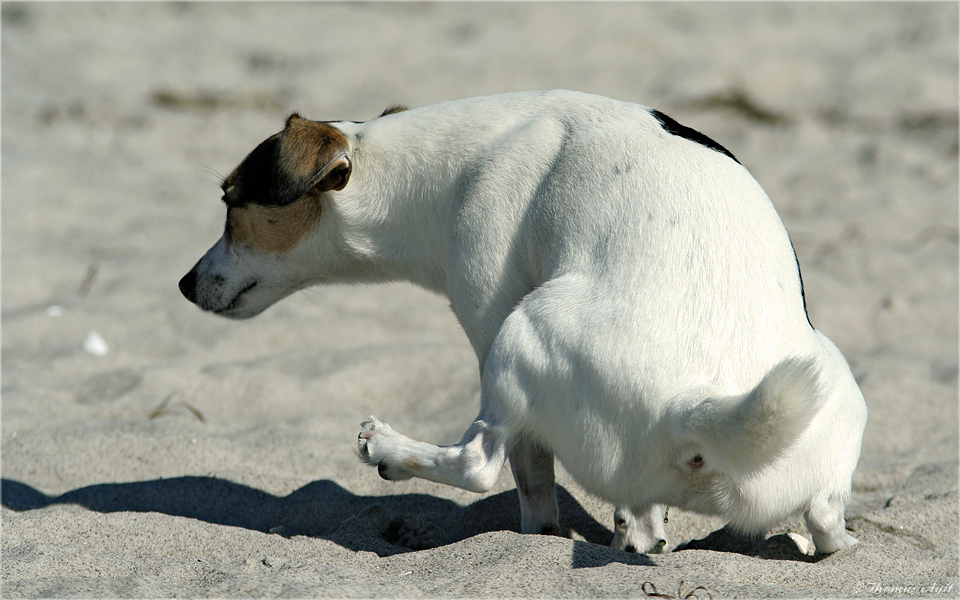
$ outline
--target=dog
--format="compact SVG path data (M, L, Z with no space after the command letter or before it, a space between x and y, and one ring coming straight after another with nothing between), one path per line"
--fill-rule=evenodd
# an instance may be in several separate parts
M508 458L519 494L522 533L560 533L553 460L557 458L585 490L615 505L613 547L636 552L667 551L662 514L667 506L724 518L735 530L759 535L788 518L803 515L818 553L829 554L857 543L846 531L844 516L867 416L865 401L841 351L809 322L798 257L769 197L733 154L715 141L651 108L583 93L557 90L491 95L408 109L393 107L371 121L312 121L292 113L283 130L260 143L222 183L227 222L222 236L178 284L184 296L204 310L232 319L249 319L298 289L329 282L365 283L404 280L447 297L478 358L481 382L480 413L456 445L441 447L407 438L374 416L360 424L358 455L388 481L417 477L477 492L490 490Z

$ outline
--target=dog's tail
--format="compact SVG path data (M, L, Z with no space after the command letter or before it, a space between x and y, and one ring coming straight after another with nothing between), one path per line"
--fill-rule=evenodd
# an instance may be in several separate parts
M822 405L823 395L818 384L820 368L814 359L788 359L775 366L754 389L745 395L707 398L687 412L682 424L683 436L701 447L703 460L723 472L731 474L746 474L760 469L774 460L795 443Z

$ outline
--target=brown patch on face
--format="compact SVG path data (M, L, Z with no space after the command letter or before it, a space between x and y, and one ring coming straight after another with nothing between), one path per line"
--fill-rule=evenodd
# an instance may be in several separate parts
M321 217L321 199L319 194L310 194L287 206L265 206L257 204L249 204L229 207L227 213L226 237L230 243L257 248L264 252L275 254L285 253L293 248L307 235L314 230Z

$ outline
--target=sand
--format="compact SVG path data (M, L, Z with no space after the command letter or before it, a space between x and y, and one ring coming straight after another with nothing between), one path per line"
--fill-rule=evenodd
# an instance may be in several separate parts
M958 596L958 16L956 4L174 4L3 4L2 36L2 597L639 597L645 581L672 597L702 586L715 597L954 597ZM560 473L560 500L568 538L520 535L517 497L508 468L490 493L474 494L421 481L385 482L353 455L359 422L373 412L416 440L455 443L477 412L479 387L475 357L444 300L408 285L321 288L294 295L251 322L229 322L201 312L182 298L175 284L223 230L218 180L294 109L313 119L369 119L393 102L415 105L500 91L574 88L653 106L728 147L765 187L791 233L803 270L810 317L846 353L867 400L870 416L847 517L859 545L823 559L804 556L788 534L807 535L801 522L786 523L757 543L731 537L717 520L671 510L667 530L674 552L646 557L610 550L612 510Z

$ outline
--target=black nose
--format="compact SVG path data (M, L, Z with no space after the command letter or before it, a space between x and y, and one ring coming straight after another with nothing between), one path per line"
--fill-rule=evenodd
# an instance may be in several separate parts
M183 277L179 282L179 288L186 299L193 303L196 303L196 287L197 275L195 267Z

